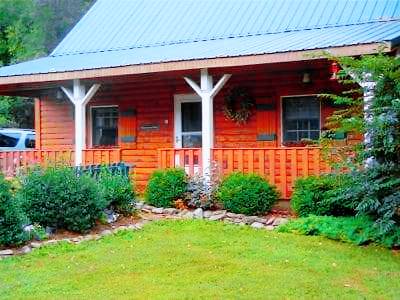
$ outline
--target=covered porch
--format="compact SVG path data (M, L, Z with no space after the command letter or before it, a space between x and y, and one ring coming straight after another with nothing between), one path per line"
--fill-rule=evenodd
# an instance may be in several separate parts
M35 162L61 161L77 165L123 162L134 165L134 179L139 190L143 191L151 173L158 168L183 167L189 175L200 174L208 177L212 167L222 176L235 171L258 173L277 186L283 199L289 199L295 178L329 171L329 166L324 160L319 147L300 145L302 137L315 138L323 131L326 118L337 108L330 103L317 101L316 94L341 91L336 80L330 80L332 73L330 62L320 59L314 60L207 69L166 72L75 80L41 84L35 107L36 151L0 153L0 169L7 174L13 174L19 166L25 166ZM248 119L242 125L230 120L223 113L226 95L235 87L244 87L254 100ZM299 102L307 106L297 120L293 115ZM340 143L354 143L358 138L349 136ZM37 93L32 87L27 87L24 94ZM295 122L296 128L288 127L287 122ZM308 101L314 105L307 108Z

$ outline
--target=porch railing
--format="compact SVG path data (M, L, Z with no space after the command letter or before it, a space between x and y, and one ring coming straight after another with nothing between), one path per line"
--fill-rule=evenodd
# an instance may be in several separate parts
M45 165L50 165L60 163L68 165L74 165L74 150L66 150L39 150L17 151L6 151L0 152L0 171L7 177L15 176L19 170L36 164ZM105 164L110 164L120 162L120 149L85 149L83 157L84 165Z
M165 149L158 149L158 167L162 169L176 167L181 167L185 169L186 173L192 176L195 174L200 174L202 169L201 156L201 149L197 148L186 148L176 149L169 148Z
M292 193L294 183L297 178L311 175L315 175L331 171L329 165L323 160L320 148L294 148L214 148L212 151L212 157L216 164L216 169L219 174L226 175L232 172L237 171L248 173L256 173L264 177L277 187L280 192L283 199L289 199ZM159 149L159 168L176 167L184 167L187 173L191 175L201 170L201 149Z

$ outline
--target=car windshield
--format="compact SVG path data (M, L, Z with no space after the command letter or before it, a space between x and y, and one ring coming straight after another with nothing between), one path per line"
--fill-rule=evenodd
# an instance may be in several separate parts
M0 147L14 147L17 145L21 135L20 133L3 132L1 133L0 134Z

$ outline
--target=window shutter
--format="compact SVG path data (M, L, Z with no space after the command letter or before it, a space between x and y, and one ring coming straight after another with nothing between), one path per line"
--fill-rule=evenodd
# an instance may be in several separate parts
M277 138L276 118L277 110L276 105L271 96L271 98L257 100L256 107L257 131L257 141L260 146L276 146Z
M120 110L119 123L119 143L121 148L136 148L137 130L137 113L135 109L131 107L127 107L121 106Z

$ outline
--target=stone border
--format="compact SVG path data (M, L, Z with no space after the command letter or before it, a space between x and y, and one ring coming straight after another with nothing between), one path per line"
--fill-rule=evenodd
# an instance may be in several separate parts
M145 224L155 220L166 219L204 219L212 221L221 221L242 226L249 225L253 228L268 230L273 230L278 226L287 222L288 218L273 216L250 216L228 212L225 210L217 210L213 211L200 208L193 210L181 210L173 208L160 208L148 205L142 202L136 203L136 209L148 215L142 215L142 220L136 223L127 225L122 225L115 228L104 230L97 234L92 234L82 235L75 237L59 239L51 239L44 241L33 241L17 250L11 249L0 250L0 260L9 257L26 254L45 245L55 244L61 242L67 242L73 244L78 244L85 241L98 240L105 236L115 233L122 230L141 230Z
M272 230L276 227L287 222L288 220L287 218L275 216L250 216L228 212L225 210L203 210L202 208L198 208L194 210L181 210L173 208L160 208L148 205L142 202L136 203L136 208L141 211L145 213L150 213L158 215L167 215L182 219L207 219L211 221L223 221L229 223L240 225L249 225L254 228Z

